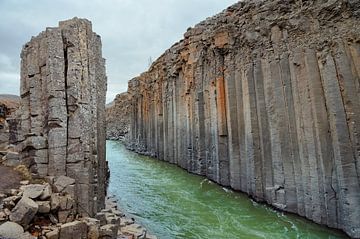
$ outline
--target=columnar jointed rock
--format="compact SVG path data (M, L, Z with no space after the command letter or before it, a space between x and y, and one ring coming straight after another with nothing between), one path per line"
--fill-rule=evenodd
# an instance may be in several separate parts
M128 103L129 97L126 92L117 95L113 102L106 107L106 135L107 139L124 139L127 134L129 130L129 112L131 111L130 107Z
M258 200L262 200L287 211L296 213L322 224L342 229L353 237L360 237L360 92L360 54L359 1L342 0L334 1L321 0L317 1L277 0L239 2L217 15L189 29L185 34L185 38L165 52L145 73L129 82L130 126L128 146L136 151L155 156L162 160L177 164L191 172L203 175L219 183L247 193Z
M103 206L105 194L105 178L106 174L105 149L105 98L106 88L105 61L102 57L100 37L92 32L91 24L88 20L75 18L67 21L60 22L58 27L47 29L25 45L21 54L21 110L22 114L21 125L23 133L21 152L23 160L32 170L40 176L67 176L76 180L77 202L80 210L91 215Z

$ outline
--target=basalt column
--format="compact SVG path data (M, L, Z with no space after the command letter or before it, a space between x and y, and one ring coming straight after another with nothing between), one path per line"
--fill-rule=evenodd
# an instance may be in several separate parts
M76 180L75 194L77 194L78 210L83 213L92 215L104 206L106 169L105 148L105 97L107 85L105 70L105 61L102 57L100 36L96 35L92 30L91 21L75 18L59 23L59 27L48 28L37 36L32 38L23 48L21 55L21 110L22 114L21 125L23 133L21 153L23 161L27 163L33 173L41 177L50 176L67 176Z
M341 229L353 237L360 237L360 47L360 2L343 0L333 1L270 0L266 1L242 1L189 29L182 40L171 47L153 63L149 70L129 82L128 99L124 104L129 104L130 127L127 144L129 148L141 153L155 156L161 160L176 164L192 173L203 175L221 184L247 193L257 200L266 202L280 209L298 214L318 223Z

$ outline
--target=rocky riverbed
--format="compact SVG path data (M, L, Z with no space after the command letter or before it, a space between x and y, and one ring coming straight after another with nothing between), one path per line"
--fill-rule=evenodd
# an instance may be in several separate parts
M119 210L116 199L112 197L106 197L105 208L99 212L93 217L86 217L76 213L78 205L74 199L76 197L74 179L64 176L59 177L48 177L41 180L36 180L36 184L28 180L23 180L18 183L22 186L16 188L0 187L0 238L17 239L94 239L102 238L111 239L121 238L122 239L154 239L157 237L147 233L146 229L140 225L135 223L135 219L127 217L124 213Z

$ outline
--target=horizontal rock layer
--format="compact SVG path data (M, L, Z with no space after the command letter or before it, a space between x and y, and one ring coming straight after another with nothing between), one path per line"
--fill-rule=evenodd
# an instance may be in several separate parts
M129 148L178 165L192 173L203 175L218 183L247 193L257 200L266 202L286 211L296 213L318 223L341 229L353 237L360 237L360 160L360 82L360 30L358 26L360 15L358 1L293 1L292 0L239 2L219 14L200 23L186 32L183 40L173 46L151 65L149 70L129 82L128 93L129 100L123 102L132 109L129 113L130 130L127 136L127 143Z
M106 169L105 148L105 100L106 88L105 61L102 57L100 36L92 32L91 24L88 20L75 18L67 21L60 22L59 27L48 28L37 36L32 38L23 48L21 55L21 130L23 134L19 146L22 158L32 170L42 177L47 176L66 176L76 179L77 205L82 212L92 215L104 206Z

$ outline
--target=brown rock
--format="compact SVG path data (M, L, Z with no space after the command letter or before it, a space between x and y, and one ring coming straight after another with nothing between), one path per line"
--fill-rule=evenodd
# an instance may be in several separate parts
M360 65L360 50L359 6L358 1L315 1L305 5L303 1L295 1L291 4L278 1L240 1L217 15L201 22L186 32L184 39L175 44L156 60L147 71L129 81L127 93L117 96L112 106L107 109L108 137L118 137L114 132L122 130L125 135L127 147L139 153L152 156L164 161L176 164L192 173L203 175L220 184L246 193L257 200L264 201L283 210L298 214L316 222L344 230L351 237L360 238L360 137L360 96L359 91Z

